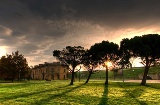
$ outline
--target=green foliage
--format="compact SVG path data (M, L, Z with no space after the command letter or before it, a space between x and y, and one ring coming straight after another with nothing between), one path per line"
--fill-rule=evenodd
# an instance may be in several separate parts
M27 82L13 83L1 83L0 86L0 104L3 105L54 105L58 105L62 104L67 105L130 105L159 105L160 101L160 92L159 94L160 85L155 83L149 84L145 86L141 86L137 83L131 83L113 82L109 82L109 85L104 85L104 81L95 81L91 80L89 84L84 84L84 81L80 82L75 82L75 85L70 86L68 83L69 81L34 81Z
M129 44L131 44L129 45L133 47L130 47L130 49L134 54L135 56L146 57L151 57L152 61L153 60L159 57L160 52L159 48L160 44L160 35L156 34L147 34L149 35L144 35L141 37L142 36L137 36L131 39L130 40Z
M132 57L132 56L136 57L140 57L142 61L141 63L145 66L145 68L143 78L141 84L141 85L145 85L146 83L147 76L150 66L154 64L159 60L160 56L160 48L159 50L160 44L160 35L156 34L149 34L147 35L139 36L135 36L135 37L128 40L129 39L123 39L121 42L121 46L120 48L122 49L123 53L122 57L125 58ZM127 59L126 61L128 61ZM127 56L128 55L130 56Z
M2 56L0 60L0 67L1 75L0 73L1 78L7 79L8 78L12 79L13 82L13 79L18 79L21 74L21 78L24 78L29 71L29 68L26 58L24 58L24 56L17 51L16 52L9 55L8 53L6 56Z
M66 48L60 51L61 50L54 50L53 52L53 56L57 58L62 64L64 64L69 67L70 66L71 66L70 71L71 73L72 71L72 76L70 85L73 85L74 75L74 71L77 65L81 64L82 63L82 59L85 52L84 48L80 46L76 46L72 47L71 46L67 46Z
M156 34L147 34L149 35L137 36L133 37L135 38L127 39L123 39L121 42L121 50L123 50L125 54L128 54L128 52L130 53L130 57L133 56L137 57L141 57L142 61L142 62L145 66L149 66L153 63L155 62L152 62L160 58L160 49L159 51L160 43L160 35Z
M92 59L96 60L97 61L99 62L97 63L103 63L107 60L111 60L112 62L116 60L119 46L116 44L112 42L106 41L102 41L101 43L97 43L92 46L91 47L89 51L91 53L92 57Z
M127 38L123 39L122 40L120 43L119 56L120 54L120 61L118 63L121 68L124 68L129 66L130 61L129 60L131 57L130 50L129 52L129 47L130 47L128 43L129 43L129 39Z
M71 66L73 67L71 68L75 68L77 65L81 64L81 62L82 56L85 52L84 48L80 46L76 46L72 47L71 46L67 46L66 48L60 51L61 50L54 50L53 53L54 58L55 57L61 62L66 65Z
M70 66L71 65L74 69L77 65L81 64L82 55L83 55L85 51L83 47L79 46L73 46L75 47L67 46L66 48L60 51L61 50L54 50L53 52L53 56L57 58L59 61L66 65Z
M119 46L116 44L112 42L106 41L102 41L101 43L97 43L92 46L91 47L89 50L89 52L92 58L92 61L96 62L97 65L100 64L104 65L106 68L107 69L108 69L107 65L103 64L107 61L112 61L110 62L114 63L119 59L118 52ZM108 84L108 70L106 70L106 79L105 84Z

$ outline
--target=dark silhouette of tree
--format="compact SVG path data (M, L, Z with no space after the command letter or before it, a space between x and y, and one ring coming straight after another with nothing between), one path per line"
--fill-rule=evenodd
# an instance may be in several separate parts
M125 43L125 44L130 47L126 47L126 48L130 53L130 55L136 57L140 57L142 61L141 63L145 66L145 68L143 78L141 84L141 85L145 85L146 83L146 81L149 69L151 65L152 65L159 60L160 56L160 35L156 34L149 34L147 35L139 36L135 36L135 37L130 39L129 41Z
M17 77L18 79L18 74L19 72L17 74L15 69L14 68L15 65L12 63L12 55L8 55L8 53L6 56L2 56L1 59L1 64L0 62L1 69L3 72L2 78L4 78L6 80L12 80L13 83L13 80Z
M24 56L17 51L16 52L9 55L8 53L6 56L2 56L0 60L0 66L3 73L2 77L6 79L11 79L13 83L13 80L17 78L17 79L21 80L19 79L27 77L25 76L28 75L30 69L29 68L26 58L24 58Z
M15 66L13 66L17 73L18 71L20 74L20 75L19 79L22 79L26 77L26 74L27 76L29 72L29 68L26 58L24 58L24 57L21 53L20 55L18 51L14 52L16 53L12 53L12 64Z
M91 45L90 52L92 52L91 56L92 56L93 61L98 61L95 63L99 64L103 64L106 62L110 61L114 63L115 62L119 59L118 54L118 50L119 46L116 44L112 42L106 41L102 41L101 43L97 43L92 46ZM105 84L108 84L108 66L105 64L106 70L106 79Z
M85 54L83 56L82 63L87 70L88 70L89 74L85 83L88 83L91 76L95 71L96 73L96 70L94 70L98 65L98 61L94 59L93 58L92 54L95 52L91 52L94 50L90 51L92 50L86 50Z
M10 71L12 67L12 66L10 62L11 60L11 55L5 55L7 56L2 56L0 60L0 66L1 74L1 78L4 78L5 80L10 78L11 80L11 75L10 77L11 73Z
M122 40L120 43L119 55L120 59L118 63L119 66L121 66L119 67L123 69L124 68L130 67L132 70L132 65L129 60L130 60L131 56L129 48L130 47L129 44L129 39L127 38L123 39Z
M53 56L54 56L63 64L67 65L69 68L71 65L70 71L72 74L70 85L73 85L74 79L74 75L75 69L77 65L81 64L82 57L85 52L84 48L80 46L76 46L72 47L71 46L67 46L66 48L60 51L61 50L54 50L53 52Z

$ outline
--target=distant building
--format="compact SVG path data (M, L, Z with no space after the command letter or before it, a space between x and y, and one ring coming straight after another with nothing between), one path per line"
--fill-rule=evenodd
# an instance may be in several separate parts
M37 80L64 80L68 78L67 76L68 72L68 68L67 66L60 63L61 62L57 62L49 63L45 62L44 64L40 64L35 66L34 67L32 70L31 76L32 74L32 79Z

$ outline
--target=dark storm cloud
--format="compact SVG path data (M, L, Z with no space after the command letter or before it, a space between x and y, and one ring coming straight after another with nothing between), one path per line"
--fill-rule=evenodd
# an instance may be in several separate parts
M142 32L148 30L147 33L152 32L158 32L160 31L159 27L160 25L159 21L160 17L160 0L0 0L0 44L7 47L9 51L18 50L26 55L31 60L36 62L40 61L44 61L51 58L53 50L58 49L60 50L66 46L76 46L80 45L88 48L95 43L104 40L111 40L119 38L118 41L126 35L131 38L130 33L132 36L136 33L145 34Z
M44 0L33 0L35 1L31 0L18 0L22 3L27 5L30 10L34 15L42 17L40 16L43 16L45 18L49 18L53 17L56 18L60 18L64 16L66 14L73 11L67 10L65 9L65 5L68 5L66 4L73 2L70 0L46 0L48 1Z
M133 27L137 27L137 25L143 26L144 25L149 25L151 21L152 24L157 22L156 21L160 18L160 1L158 0L103 0L11 0L6 0L4 1L0 1L0 8L1 6L0 15L1 15L0 20L0 24L10 28L13 30L13 35L22 35L27 34L32 36L35 35L47 35L55 37L58 36L58 37L63 36L67 33L70 28L74 28L74 26L72 27L65 27L67 26L63 20L68 21L69 24L72 20L76 21L80 21L81 22L86 21L105 26L108 26L114 28L118 27L119 28L131 26ZM52 21L53 25L48 24L48 21Z
M36 51L34 50L40 49L38 47L32 44L25 44L17 46L17 48L22 54L27 55L31 55L31 52Z
M106 24L110 26L115 26L132 24L144 22L159 18L160 16L160 10L159 12L160 6L160 1L158 0L33 0L23 0L19 2L22 2L27 5L27 6L32 13L36 16L41 16L46 19L61 19L65 18L69 20L69 19L73 19L78 20L83 19L88 21L92 21L99 24Z

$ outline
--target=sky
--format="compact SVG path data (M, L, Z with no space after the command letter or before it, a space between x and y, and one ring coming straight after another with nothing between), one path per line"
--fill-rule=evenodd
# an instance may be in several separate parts
M61 50L67 46L82 46L88 50L91 46L104 40L120 44L120 41L124 38L129 38L146 34L160 34L160 0L0 0L0 54L1 56L6 53L10 54L12 52L18 51L26 57L29 65L34 65L46 62L53 62L56 60L53 56L53 50Z

